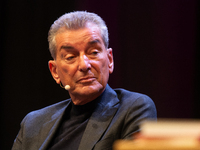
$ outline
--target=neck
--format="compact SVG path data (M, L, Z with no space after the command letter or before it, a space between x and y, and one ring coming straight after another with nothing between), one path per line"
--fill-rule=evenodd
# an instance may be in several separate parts
M83 93L73 91L69 91L69 94L71 98L73 103L75 104L73 105L83 105L87 103L92 101L97 98L105 91L106 87L104 88L103 88L99 90L94 91L89 93L87 91L86 93L82 92Z
M70 95L71 98L74 105L83 105L88 103L92 101L97 98L100 94L96 95L83 96L83 95L78 96L76 95L77 96Z

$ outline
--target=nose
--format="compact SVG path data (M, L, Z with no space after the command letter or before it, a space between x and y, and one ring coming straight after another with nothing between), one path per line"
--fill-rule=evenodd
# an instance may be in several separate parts
M80 56L79 64L78 69L83 72L87 71L92 68L91 67L90 61L86 55L82 55L84 56Z

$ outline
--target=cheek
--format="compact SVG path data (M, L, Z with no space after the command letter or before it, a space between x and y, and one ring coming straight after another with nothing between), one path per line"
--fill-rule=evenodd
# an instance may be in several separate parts
M62 74L66 72L68 72L68 70L64 63L60 63L56 66L58 66L58 71L61 75Z
M74 72L75 69L71 66L64 64L66 63L62 63L59 65L58 72L59 75L62 79L69 78L70 76L74 76L73 75L75 71Z
M106 73L109 71L109 66L108 68L109 62L108 64L108 59L103 59L101 62L102 70L105 74ZM106 56L105 55L105 57L106 57Z
M98 74L98 75L100 78L100 80L103 80L105 77L106 79L109 73L108 64L106 60L101 60L96 63L93 64L95 65L93 65Z

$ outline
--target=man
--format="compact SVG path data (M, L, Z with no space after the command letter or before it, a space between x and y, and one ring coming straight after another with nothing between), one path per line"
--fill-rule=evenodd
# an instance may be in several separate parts
M127 139L132 138L133 134L139 132L139 126L144 119L156 118L156 109L154 103L148 96L141 94L119 89L112 90L107 83L109 76L113 71L114 66L113 59L112 49L108 47L108 30L103 20L97 14L86 12L79 11L65 14L55 21L50 29L48 38L50 51L53 59L49 61L49 68L52 75L56 82L67 89L71 98L69 99L36 111L31 112L23 119L19 133L14 142L12 150L60 150L64 149L75 150L105 150L112 149L113 142L118 139Z

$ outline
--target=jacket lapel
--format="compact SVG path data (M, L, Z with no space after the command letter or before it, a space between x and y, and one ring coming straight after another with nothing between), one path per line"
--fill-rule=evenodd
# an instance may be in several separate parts
M100 97L100 101L97 106L97 107L90 118L86 128L79 146L79 150L91 150L98 141L109 125L113 117L118 109L119 105L119 101L117 97L117 95L107 84L107 86L104 92Z
M41 132L43 132L39 135L43 135L40 137L40 141L44 141L39 149L39 150L43 150L47 149L47 148L53 137L55 133L59 126L65 111L70 102L69 101L67 105L65 104L66 105L62 108L52 116L52 120L44 124Z

